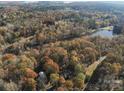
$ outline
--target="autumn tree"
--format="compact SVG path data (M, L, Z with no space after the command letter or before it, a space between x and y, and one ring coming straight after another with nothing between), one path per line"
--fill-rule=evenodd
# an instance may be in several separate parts
M65 88L69 89L67 90L72 90L74 84L73 84L72 80L66 80L65 84Z
M58 73L59 71L59 65L53 61L53 60L49 58L45 58L45 63L43 67L47 74L48 73Z
M36 89L36 81L32 78L27 78L23 83L22 90L29 91L35 91Z

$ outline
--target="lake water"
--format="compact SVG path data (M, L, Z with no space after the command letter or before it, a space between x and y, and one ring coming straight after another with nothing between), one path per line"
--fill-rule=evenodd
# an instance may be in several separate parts
M112 38L113 36L113 31L101 30L102 31L98 31L94 33L91 35L92 37L97 36L109 38Z

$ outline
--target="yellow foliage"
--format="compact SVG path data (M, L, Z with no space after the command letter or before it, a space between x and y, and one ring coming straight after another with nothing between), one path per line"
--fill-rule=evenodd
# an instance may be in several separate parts
M66 80L65 85L66 88L69 89L69 90L73 88L73 82L70 80Z
M79 62L79 57L75 56L72 56L71 59L73 62Z
M118 75L122 67L121 66L119 63L113 63L112 66L113 70L116 75Z
M59 74L53 74L55 73L51 74L50 73L50 78L51 82L57 82L59 79Z

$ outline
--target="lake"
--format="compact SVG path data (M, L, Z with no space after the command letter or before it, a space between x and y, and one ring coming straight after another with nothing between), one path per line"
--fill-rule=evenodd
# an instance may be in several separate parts
M111 38L113 37L113 31L101 30L103 31L98 31L92 34L93 37L96 36L104 37Z
M109 30L101 28L101 29L98 30L100 31L94 32L91 36L93 37L98 36L108 38L112 38L114 36L113 33L113 27L110 31L110 28Z

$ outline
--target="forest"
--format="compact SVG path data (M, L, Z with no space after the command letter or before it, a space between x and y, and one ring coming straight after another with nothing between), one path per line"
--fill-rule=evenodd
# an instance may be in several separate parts
M0 1L0 91L124 91L124 28L124 2L72 2L68 3L64 2L48 2L44 1L34 2L19 1L9 2L4 2ZM108 37L99 35L92 35L102 30L103 33L108 32L112 32L112 37Z

